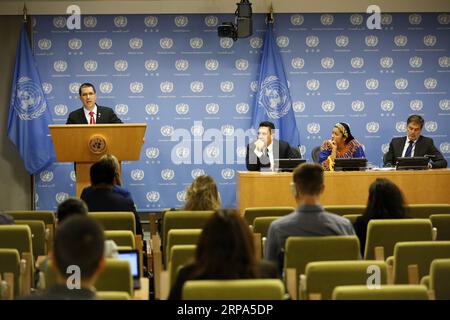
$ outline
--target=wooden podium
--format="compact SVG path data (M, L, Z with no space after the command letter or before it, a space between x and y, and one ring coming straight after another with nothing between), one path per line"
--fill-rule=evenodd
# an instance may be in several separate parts
M105 154L111 154L117 157L118 161L134 161L139 160L141 148L144 142L145 129L147 125L143 123L136 123L134 124L107 124L85 125L49 125L50 132L52 139L56 156L58 162L76 162L76 196L79 197L83 189L90 185L90 166Z

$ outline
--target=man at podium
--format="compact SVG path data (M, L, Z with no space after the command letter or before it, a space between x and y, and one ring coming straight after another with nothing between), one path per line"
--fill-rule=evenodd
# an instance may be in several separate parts
M83 105L84 106L70 113L68 118L66 124L93 124L100 123L104 124L109 123L123 123L117 116L111 108L96 105L96 90L93 84L87 83L83 83L79 89L79 93L80 99Z

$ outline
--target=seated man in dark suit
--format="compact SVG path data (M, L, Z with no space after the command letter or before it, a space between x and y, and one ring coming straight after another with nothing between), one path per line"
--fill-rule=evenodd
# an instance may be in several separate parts
M422 157L426 155L432 156L431 158L431 162L428 164L429 168L447 168L447 162L439 150L435 147L432 139L421 135L421 132L424 125L424 119L419 115L410 115L407 120L407 136L403 137L393 138L390 143L388 151L384 157L384 166L395 166L397 157Z
M113 191L115 172L114 166L110 161L104 160L100 160L92 165L90 169L90 176L92 188L92 191L83 195L81 199L84 200L88 207L89 212L106 211L110 211L133 212L135 217L136 225L136 234L143 235L140 219L138 215L133 201L116 192Z
M287 142L280 140L274 139L275 131L275 125L271 122L265 121L260 123L258 130L258 139L254 142L247 145L246 156L246 166L248 171L261 171L265 170L270 171L274 171L274 159L280 159L301 158L301 154L295 149L291 148Z
M68 118L66 124L93 124L100 123L104 124L109 123L123 123L117 116L111 108L96 105L96 90L93 84L87 83L83 83L79 89L79 93L80 99L84 106L70 113Z

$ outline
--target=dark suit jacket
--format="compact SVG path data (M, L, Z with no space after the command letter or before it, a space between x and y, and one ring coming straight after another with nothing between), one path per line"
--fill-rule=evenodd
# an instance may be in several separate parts
M414 156L420 157L426 155L432 155L436 156L432 159L432 168L447 168L447 162L443 156L440 152L434 145L433 139L424 136L420 136L415 146L414 152ZM389 146L389 150L384 157L384 166L394 166L396 162L396 157L401 157L407 137L392 138Z
M123 123L117 116L111 108L107 107L99 106L97 105L96 123L102 124L113 123ZM88 124L83 108L82 107L70 113L68 118L66 124Z
M89 289L84 288L78 289L68 289L66 285L57 284L43 292L32 295L30 295L20 299L21 300L93 300L97 299L95 292Z
M254 142L247 145L246 156L246 166L248 171L260 171L261 168L270 168L270 161L268 155L264 153L259 159L254 152L255 146ZM275 140L275 138L272 142L273 146L274 159L288 159L301 158L300 152L296 152L292 149L288 143L282 140Z

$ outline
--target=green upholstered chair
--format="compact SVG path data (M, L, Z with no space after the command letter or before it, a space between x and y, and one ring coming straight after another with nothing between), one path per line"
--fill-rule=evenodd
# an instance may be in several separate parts
M335 300L428 300L427 288L422 285L383 285L377 289L368 288L366 285L357 285L353 286L339 286L334 289L332 298Z
M253 225L255 217L259 217L278 216L283 216L293 212L296 209L293 207L253 207L249 208L246 208L244 212L244 218L249 225Z
M346 215L350 215L363 214L367 206L363 205L324 205L324 209L329 212L337 214L341 216Z
M168 231L168 239L166 247L165 252L171 252L171 248L175 245L196 245L203 229L173 229ZM166 257L165 265L168 266L170 261L170 255L168 254L164 256Z
M430 215L437 214L450 214L450 204L412 204L406 206L407 210L407 215L411 217L411 218L415 218L428 219Z
M433 226L437 229L437 236L436 240L445 240L450 241L450 213L448 214L433 214L429 217Z
M90 216L96 220L103 226L104 230L128 230L136 234L136 224L134 214L131 212L89 212L89 216Z
M169 289L175 282L180 268L188 263L194 259L196 249L196 245L175 245L171 247L170 256L170 262L168 267L169 275Z
M47 238L48 236L44 222L40 220L17 220L16 223L18 225L28 225L30 228L32 236L33 255L35 259L39 256L43 256L47 255Z
M130 249L135 249L135 238L133 232L129 230L106 230L105 232L104 230L105 238L105 239L114 241L120 250L126 247Z
M262 237L267 237L267 233L271 223L276 220L280 218L279 216L270 216L268 217L257 217L254 219L253 226L253 232L261 234Z
M21 295L21 285L22 279L20 267L20 257L19 253L17 249L5 249L1 248L0 251L0 273L2 280L5 280L5 274L9 273L13 275L13 283L11 284L12 296L17 297Z
M176 229L202 229L208 219L213 215L214 211L183 211L169 211L164 213L163 220L163 227L162 225L163 233L163 246L167 245L167 237L169 230Z

